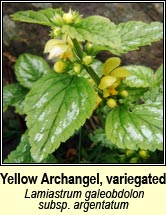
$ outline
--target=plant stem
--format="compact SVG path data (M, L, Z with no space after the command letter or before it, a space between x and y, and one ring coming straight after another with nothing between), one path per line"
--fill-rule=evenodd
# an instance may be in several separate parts
M88 73L94 81L96 84L98 86L100 82L100 78L98 76L93 70L91 67L84 65L84 67Z
M81 157L81 150L82 136L82 128L80 128L79 133L79 140L78 149L79 147L78 156L78 163L80 163Z
M73 42L76 54L78 57L80 61L82 61L83 55L83 51L80 46L80 45L77 40L78 39L73 38L75 39L72 39L72 43ZM84 65L83 65L86 70L91 77L93 79L97 86L98 86L100 82L100 78L98 76L93 70L91 67Z
M76 54L79 58L81 61L83 56L83 51L80 46L77 40L75 38L71 40L73 41L71 42L73 42Z

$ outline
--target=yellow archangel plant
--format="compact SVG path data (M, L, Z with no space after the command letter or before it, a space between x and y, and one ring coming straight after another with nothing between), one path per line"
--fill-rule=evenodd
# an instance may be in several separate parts
M91 117L94 111L97 117L102 133L98 139L100 143L105 142L102 147L106 145L111 148L111 152L108 157L112 157L112 149L116 150L121 149L134 151L141 150L138 157L149 159L145 151L163 150L163 132L162 128L163 112L163 68L162 64L156 71L144 66L136 65L120 66L121 62L120 57L110 57L103 64L98 57L102 51L108 51L113 56L120 56L130 51L138 50L140 46L145 46L162 39L163 35L163 24L159 22L146 23L139 21L132 21L116 24L107 18L98 15L86 17L85 18L76 11L70 10L66 13L60 8L49 8L38 11L19 11L11 16L16 21L45 25L50 27L50 39L45 43L44 53L48 53L48 58L54 63L53 67L55 72L45 60L41 57L23 53L17 60L15 67L15 72L19 83L8 85L4 90L3 97L4 102L3 109L6 110L8 106L15 106L17 112L26 116L27 132L22 136L20 144L16 150L8 159L7 162L11 163L20 161L24 163L31 161L39 163L44 162L49 162L53 152L58 149L61 143L66 141L79 130L83 129L83 126L87 119ZM138 162L135 153L132 162ZM87 156L86 161L91 162ZM80 158L81 163L84 158Z

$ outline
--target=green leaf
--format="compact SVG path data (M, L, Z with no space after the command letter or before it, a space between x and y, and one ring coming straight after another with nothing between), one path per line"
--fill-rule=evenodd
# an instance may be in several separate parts
M142 97L140 96L143 96L146 91L147 93L148 89L149 88L141 88L143 87L139 88L133 87L127 87L129 86L125 87L125 91L126 89L129 95L127 96L130 97L133 102L136 101Z
M27 131L22 135L20 143L17 147L16 150L12 151L4 161L4 163L34 163L33 159L32 159L30 151L30 147L28 135L28 133ZM53 155L49 155L42 163L56 163L56 160Z
M35 161L40 162L56 149L58 148L61 142L65 142L74 132L75 130L80 128L85 122L86 118L90 117L96 105L97 99L95 92L89 82L83 77L71 76L67 74L57 75L53 74L49 74L43 77L35 83L26 98L25 112L27 113L27 125L29 129L30 143L32 148L31 151L32 156Z
M18 83L14 83L16 84L12 84L4 86L3 91L3 111L6 111L9 105L10 106L14 106L16 108L16 112L20 114L24 114L23 110L24 108L24 101L25 97L29 90L23 87Z
M111 141L107 139L105 132L106 131L102 128L98 128L100 129L95 129L94 132L89 135L90 138L93 143L98 144L98 143L104 147L110 148L111 149L115 148L115 145L111 143Z
M8 158L4 160L4 163L31 163L33 162L32 159L30 152L30 145L28 139L28 133L26 132L22 137L20 143L17 147L16 150L12 151L8 156Z
M45 60L41 57L34 55L25 53L25 54L20 55L16 62L15 67L15 71L17 78L18 81L25 87L30 89L34 83L44 75L51 72L51 70L49 66Z
M155 86L159 86L163 85L163 64L161 64L160 67L159 67L154 75L154 82Z
M107 138L111 140L111 142L118 146L120 148L126 148L136 150L139 148L147 150L155 151L156 149L163 150L163 135L162 122L163 118L162 113L163 113L162 108L162 103L160 102L153 103L153 102L147 104L137 105L130 111L124 107L119 107L110 112L106 120L106 132Z
M120 48L120 39L116 29L116 25L106 18L101 16L90 16L90 17L83 19L77 24L73 27L73 26L66 25L62 27L62 32L68 34L71 38L75 38L79 41L87 41L91 42L95 45L101 45L102 49L106 49L116 54L118 49Z
M102 62L96 59L95 59L91 65L92 68L97 75L101 78L103 74L102 75L102 71L103 63Z
M57 159L51 154L50 154L40 163L57 163ZM35 164L35 161L34 162Z
M136 50L141 46L149 45L153 42L158 41L163 38L163 24L159 22L153 22L149 24L139 21L130 21L126 23L122 23L117 26L117 29L119 33L121 40L121 47L119 50L120 53L125 53L129 51Z
M154 87L156 88L153 88L145 93L141 98L144 102L145 103L159 102L163 104L163 98L164 100L163 95L163 88L161 87L162 88L158 87Z
M131 65L123 67L126 68L129 72L131 75L126 78L123 82L124 83L130 87L137 87L137 88L141 87L143 88L152 87L153 83L153 75L154 73L152 69L147 67L136 65Z
M54 26L55 24L55 22L53 20L55 16L60 14L62 13L61 9L57 9L49 8L48 9L44 9L39 11L34 11L30 10L24 11L20 11L13 14L11 16L13 20L18 21L32 23L34 23L49 26Z

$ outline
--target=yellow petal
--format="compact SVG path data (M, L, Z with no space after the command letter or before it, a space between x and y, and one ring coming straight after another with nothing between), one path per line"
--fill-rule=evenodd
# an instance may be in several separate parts
M52 59L56 57L57 57L63 53L68 49L68 46L63 44L59 45L53 46L49 53L49 57L47 58Z
M117 89L116 91L115 88L110 87L112 88L109 89L109 93L112 95L117 95L118 93Z
M129 76L130 74L127 69L124 68L124 67L120 67L116 69L111 72L111 76L113 76L119 78L125 78Z
M71 48L66 48L68 49L64 51L66 52L64 52L59 56L60 58L65 60L66 59L70 59L68 60L73 61L74 60L74 56L73 52Z
M109 75L109 74L111 71L119 66L121 62L120 58L116 57L112 57L108 59L107 59L103 66L103 70L102 71L104 75Z
M71 47L73 47L74 46L72 41L70 37L67 35L63 35L62 38L63 41Z
M98 85L99 89L103 90L107 88L108 87L109 87L116 82L117 78L116 80L116 77L110 76L104 76L101 80L99 86Z
M49 39L45 45L44 52L45 53L49 53L54 46L59 45L64 45L65 43L61 40L54 39L50 39L50 41Z
M106 98L110 96L110 94L108 90L109 89L104 89L103 92L103 97Z
M118 80L110 87L114 88L118 87L120 85L121 81L120 79L116 79Z
M97 95L97 100L96 104L95 109L97 108L102 100L97 93L96 97Z

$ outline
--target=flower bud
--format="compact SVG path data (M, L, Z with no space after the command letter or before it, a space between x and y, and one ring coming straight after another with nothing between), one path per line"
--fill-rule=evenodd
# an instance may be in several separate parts
M69 24L73 23L74 18L72 14L70 13L64 13L62 19L63 17L63 21L67 24Z
M65 72L66 64L65 62L61 61L57 61L54 65L54 69L57 73L61 73Z
M120 93L120 95L124 98L126 98L128 96L128 92L126 90L122 90Z
M86 55L88 56L83 57L82 62L86 65L88 65L92 63L92 56Z
M89 42L85 45L85 49L87 53L91 53L93 50L93 44Z
M127 149L126 152L126 156L129 157L133 156L135 153L135 151L133 150Z
M129 162L130 163L134 163L132 164L137 163L138 163L139 159L138 157L132 157Z
M81 69L81 65L77 63L75 63L73 68L74 72L78 74L79 72L80 74Z
M59 27L55 27L53 30L53 35L54 37L58 37L61 33L61 28Z
M55 16L51 19L56 25L61 26L62 26L63 22L63 20L60 14L55 14Z
M143 149L139 150L138 154L140 155L138 156L144 159L147 159L148 158L148 154L146 150L141 150Z
M107 105L111 108L113 108L117 106L117 104L115 100L111 98L107 101Z

